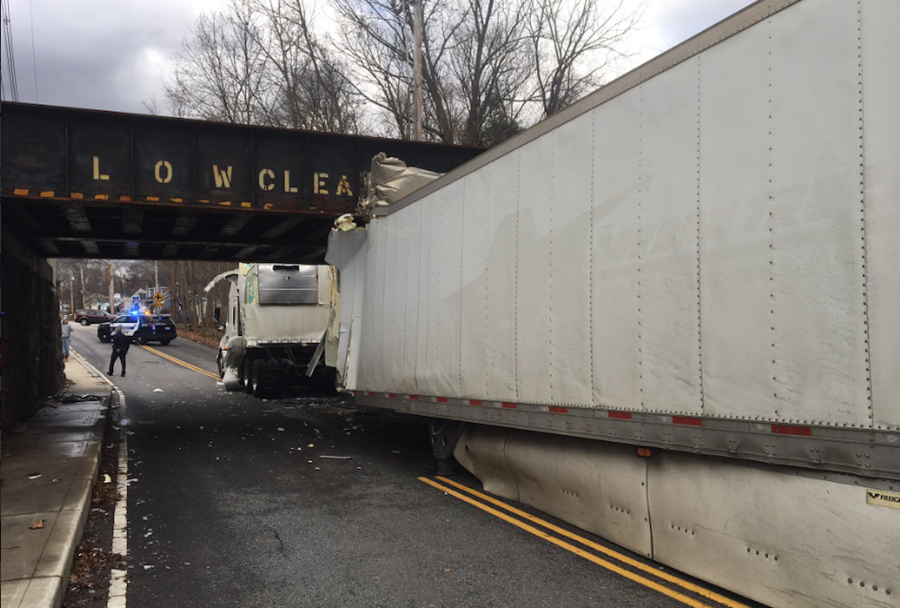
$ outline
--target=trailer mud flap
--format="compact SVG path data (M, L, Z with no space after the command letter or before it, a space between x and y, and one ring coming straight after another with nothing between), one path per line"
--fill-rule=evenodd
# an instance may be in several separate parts
M222 381L226 390L229 391L233 391L238 390L241 386L238 376L233 368L226 368Z

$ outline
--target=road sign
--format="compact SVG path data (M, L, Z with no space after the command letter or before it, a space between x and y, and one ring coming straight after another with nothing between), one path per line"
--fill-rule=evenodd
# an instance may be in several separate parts
M154 303L157 306L162 306L164 303L165 298L164 297L162 293L156 292L153 297Z

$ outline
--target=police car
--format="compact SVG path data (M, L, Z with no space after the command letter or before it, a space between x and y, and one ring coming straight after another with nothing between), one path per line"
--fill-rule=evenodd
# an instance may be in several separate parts
M137 344L142 344L153 341L158 342L163 346L167 345L177 337L176 327L169 315L130 314L120 316L109 322L99 325L97 334L100 341L106 343L110 342L117 327L121 327L123 334L129 337Z

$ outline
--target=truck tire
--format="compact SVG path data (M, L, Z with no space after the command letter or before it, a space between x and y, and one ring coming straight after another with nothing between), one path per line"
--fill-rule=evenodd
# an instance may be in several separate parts
M253 362L250 358L245 358L243 364L242 368L243 372L243 382L244 388L246 393L252 393L252 366Z
M263 377L265 373L265 362L260 359L254 360L251 369L250 384L251 388L249 392L257 398L262 398L266 393L263 383Z
M222 358L222 354L221 349L218 353L216 361L217 366L217 370L220 378L224 378L225 371L223 365Z

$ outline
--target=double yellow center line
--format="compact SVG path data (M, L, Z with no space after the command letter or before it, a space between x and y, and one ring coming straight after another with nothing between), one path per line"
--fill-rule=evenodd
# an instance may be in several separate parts
M214 380L219 381L220 377L216 374L193 365L182 360L145 345L139 345L141 348L188 369L214 379Z
M686 580L677 577L571 532L480 492L446 478L436 477L440 482L420 476L419 480L523 530L592 562L604 568L694 608L713 608L713 606L686 595L674 589L598 556L535 527L524 521L535 524L578 543L628 566L712 601L719 605L731 608L749 608L748 606ZM521 518L512 517L484 503L492 504ZM476 500L449 487L450 485L481 500Z

